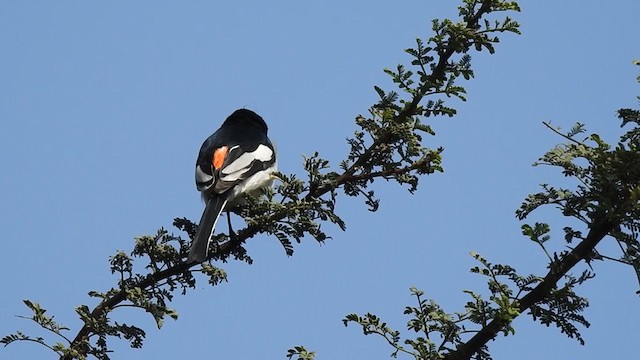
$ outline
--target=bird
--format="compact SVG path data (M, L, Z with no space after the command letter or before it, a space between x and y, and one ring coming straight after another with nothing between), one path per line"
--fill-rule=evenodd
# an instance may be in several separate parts
M235 111L227 117L218 130L206 139L201 147L196 161L195 174L196 187L205 203L205 208L203 212L187 257L187 262L201 263L207 259L209 243L219 217L224 210L228 211L238 204L241 194L254 194L266 187L270 186L274 178L273 174L277 169L275 149L268 136L268 127L263 118L253 111L243 108Z

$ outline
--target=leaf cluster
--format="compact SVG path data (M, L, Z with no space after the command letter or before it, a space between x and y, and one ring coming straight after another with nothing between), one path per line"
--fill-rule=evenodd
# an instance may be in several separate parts
M285 356L289 359L294 360L314 360L315 358L315 352L306 350L307 349L303 346L295 346L287 351L287 355Z
M545 125L564 138L567 142L557 146L546 153L536 164L560 168L565 176L575 179L577 185L573 189L542 184L543 191L528 196L517 212L518 218L523 218L542 205L551 205L557 207L564 216L571 217L579 220L589 228L602 223L612 224L609 233L619 245L620 254L616 255L600 253L594 249L585 260L589 262L593 260L609 260L632 266L640 281L640 244L637 239L640 228L640 206L638 202L640 198L640 142L638 121L624 115L629 113L620 109L623 126L633 126L620 139L616 146L612 146L605 142L596 134L584 136L584 125L579 123L565 133L549 124ZM569 244L576 241L584 241L583 231L568 226L563 229L565 233L565 241ZM564 250L556 258L561 259L569 254L570 250Z

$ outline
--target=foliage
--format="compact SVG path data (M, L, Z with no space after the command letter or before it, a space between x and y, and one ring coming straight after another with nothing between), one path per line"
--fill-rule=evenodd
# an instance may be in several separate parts
M314 360L315 358L315 352L306 350L303 346L295 346L295 347L288 350L287 354L287 358L293 360ZM295 359L293 357L297 356Z
M464 290L473 299L465 305L463 312L447 313L433 300L422 299L423 292L412 288L410 293L417 298L419 307L407 307L404 313L411 316L406 329L421 333L417 338L401 340L401 332L393 330L375 315L368 313L363 317L351 313L343 320L345 324L354 323L361 326L366 335L375 334L384 338L394 350L392 358L403 352L417 359L490 359L487 343L501 333L505 336L516 333L511 321L526 311L535 320L546 326L553 325L566 335L584 345L578 326L589 327L589 323L582 313L589 304L586 298L576 294L575 288L595 276L590 263L594 261L614 261L632 268L640 281L640 244L637 239L640 228L640 119L638 110L622 109L617 112L623 127L632 124L632 128L622 135L616 146L609 145L596 134L584 136L584 124L577 124L566 133L545 123L548 128L563 138L565 142L548 151L535 165L545 165L559 168L565 176L575 180L573 189L542 184L542 191L528 196L515 214L521 220L540 207L548 205L558 208L565 217L577 219L584 224L584 229L575 229L569 225L563 228L568 249L552 253L547 247L550 240L550 225L546 223L522 224L522 234L541 248L548 258L548 272L545 276L519 275L512 266L491 263L476 253L471 254L481 265L472 268L471 272L486 277L489 296L486 301L478 292ZM595 248L607 235L619 245L619 255L602 254ZM590 267L576 276L569 272L581 261Z
M84 325L71 337L70 329L57 322L38 303L24 300L32 315L25 317L55 336L54 342L17 331L0 339L4 345L24 341L44 345L63 359L110 358L109 338L125 338L133 348L141 348L146 334L142 328L113 320L114 311L126 306L150 313L159 329L167 317L177 319L179 314L168 305L177 293L185 295L202 275L213 286L227 280L224 270L214 265L233 260L253 263L243 244L258 234L273 234L288 255L293 255L294 245L309 237L319 242L328 241L327 225L345 230L346 224L337 212L337 202L341 195L360 197L371 212L379 209L380 201L370 186L377 180L393 181L413 192L417 191L421 176L443 171L441 164L442 148L427 148L423 136L432 136L436 133L425 120L435 116L453 116L457 113L450 99L466 101L466 91L459 81L472 79L471 50L494 52L499 33L519 33L519 24L509 17L490 19L491 14L520 10L516 2L495 0L463 0L459 10L460 21L432 20L433 35L426 40L417 39L415 47L405 50L412 57L411 66L400 65L386 71L398 88L391 91L373 87L381 99L368 109L368 114L355 117L356 131L348 138L349 152L336 166L316 153L305 158L303 164L304 175L278 174L280 182L261 197L247 198L246 205L233 210L245 219L247 225L234 236L219 233L212 242L208 260L203 264L185 263L190 241L161 229L155 235L136 238L132 252L118 251L109 259L111 272L116 276L116 285L107 291L90 291L88 296L99 300L98 306L79 305L75 310ZM548 273L543 276L533 274L521 275L510 265L493 263L476 253L471 254L479 264L470 271L484 278L488 289L484 292L465 290L469 298L461 312L448 312L418 289L410 289L416 304L405 307L404 314L408 316L407 329L417 335L406 338L374 314L348 314L343 321L345 325L358 324L365 335L381 336L392 348L391 356L407 355L417 359L490 359L487 343L499 334L514 335L513 320L525 312L541 324L555 326L563 333L584 343L578 326L588 327L589 323L582 314L589 301L575 293L575 288L594 276L593 270L584 270L577 276L570 272L579 262L615 261L632 267L640 280L639 208L640 188L640 110L621 109L618 114L623 126L632 125L615 147L606 143L596 134L584 137L584 125L578 124L566 133L544 124L567 141L544 154L537 164L560 168L563 174L576 182L575 187L560 187L543 184L542 191L528 196L515 214L522 220L539 207L549 205L558 208L563 215L580 220L585 228L564 227L564 240L570 247L559 252L548 248L551 240L549 223L522 224L523 235L542 249L548 258ZM608 235L619 245L620 254L602 254L595 247ZM296 345L285 354L288 359L313 360L316 353ZM193 239L197 225L185 218L176 218L173 225Z
M18 341L34 341L50 348L64 359L93 357L107 360L111 351L108 342L109 338L124 338L136 349L143 345L145 331L137 326L114 321L111 314L120 307L134 307L149 313L160 328L167 317L177 319L178 313L168 306L176 293L184 294L196 284L196 272L201 272L212 286L226 280L225 271L212 264L234 260L253 262L243 245L249 239L259 234L271 234L280 242L288 255L293 255L294 245L307 237L323 242L330 238L326 231L327 223L344 230L346 225L335 207L340 194L362 198L370 211L376 211L381 203L370 186L377 178L396 182L414 193L418 188L420 176L442 171L441 162L442 148L428 148L423 145L423 136L436 134L425 119L437 116L454 116L455 110L448 102L450 97L465 101L465 89L457 83L461 77L468 80L473 77L469 53L470 49L494 51L494 46L499 40L495 33L518 32L518 24L507 18L491 23L482 16L496 11L519 10L515 2L493 1L466 1L460 9L461 21L457 23L450 20L434 20L432 26L434 34L427 42L417 39L415 48L406 50L412 57L411 70L400 64L395 70L385 69L403 94L374 87L381 99L369 109L367 116L358 115L355 119L357 129L347 141L351 150L336 167L316 153L304 159L303 167L305 175L279 174L280 183L261 198L247 198L247 206L233 210L245 219L247 226L232 237L219 233L212 242L208 261L202 264L185 263L189 241L160 229L156 235L137 238L132 252L117 251L109 260L112 273L116 275L116 286L106 291L90 291L89 296L101 302L92 309L86 305L77 306L76 312L84 324L72 339L66 335L70 330L44 315L46 311L33 302L26 302L34 314L31 319L63 340L51 345L42 338L33 338L19 332L1 339L5 345ZM187 219L176 218L173 225L193 238L196 225ZM312 359L315 354L297 346L289 351L288 358Z

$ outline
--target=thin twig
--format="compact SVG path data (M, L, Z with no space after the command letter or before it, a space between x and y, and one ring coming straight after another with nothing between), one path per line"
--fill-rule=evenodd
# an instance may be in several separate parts
M543 122L544 125L552 131L558 135L566 139L567 140L579 145L584 145L583 143L576 140L559 131L559 130L552 126L547 122Z

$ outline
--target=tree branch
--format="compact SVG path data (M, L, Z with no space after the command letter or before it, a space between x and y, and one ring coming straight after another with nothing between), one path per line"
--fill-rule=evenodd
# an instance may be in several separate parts
M586 238L579 244L561 260L557 263L551 266L549 271L542 281L519 301L519 313L523 313L537 303L543 300L557 284L560 279L565 275L577 264L581 261L588 259L591 254L600 241L611 231L615 229L615 224L607 220L595 221ZM446 355L445 360L463 360L470 359L474 354L491 340L511 322L502 318L496 318L486 325L475 335L465 343L460 345L456 350Z
M136 284L122 288L110 297L106 298L91 311L88 319L70 344L69 351L60 359L67 360L72 360L75 352L85 356L89 351L91 346L89 339L95 332L91 325L92 321L98 321L121 303L127 300L127 290L134 288L146 289L155 285L164 280L188 271L196 264L183 262L163 270L148 275ZM376 178L405 174L414 171L420 172L430 166L433 156L428 155L408 166L374 172L356 173L364 166L371 161L379 147L390 140L387 136L376 137L373 141L355 161L341 174L336 177L330 182L309 190L303 199L308 200L316 199L341 186L348 183ZM451 38L437 53L438 60L431 68L431 73L427 75L421 85L413 95L411 101L404 106L393 118L395 122L400 123L407 121L414 116L422 114L419 105L423 98L434 88L447 79L447 74L450 70L451 58L455 53L464 52L473 44L473 40L468 39L469 44L460 45ZM223 260L232 254L246 241L265 229L257 225L249 225L238 233L234 238L218 246L215 252L209 254L208 260ZM492 11L494 1L484 0L476 12L465 17L466 29L470 31L476 31L479 27L479 22L482 16ZM285 218L287 213L279 212L273 212L266 220L274 223Z
M339 176L335 184L335 188L353 181L358 181L393 175L403 174L423 168L428 165L430 157L428 156L407 167L363 174L345 176L346 173ZM230 255L240 246L246 241L261 232L262 229L258 226L247 226L246 228L238 232L237 236L231 240L219 245L216 252L209 254L208 260L224 259ZM149 275L143 280L132 287L144 289L157 285L161 281L188 271L198 263L188 263L184 262L166 269ZM99 319L112 310L121 303L127 299L127 288L124 288L112 296L105 299L92 310L90 314L90 318L95 320ZM89 323L85 323L70 344L70 348L85 354L90 350L81 344L86 342L92 333L92 329ZM330 191L331 187L324 187L307 193L306 198L317 198L322 196ZM269 219L272 223L278 221L285 217L285 213L273 213ZM70 355L66 355L60 358L63 360L71 360L74 358Z
M433 68L427 79L414 95L411 102L402 109L394 118L394 122L403 122L417 113L419 104L430 89L434 88L436 83L446 79L447 67L451 58L458 50L457 43L449 42L446 49L439 54L438 62ZM387 139L379 137L374 139L372 145L366 149L356 161L342 174L335 179L336 183L341 184L353 177L358 168L369 162L373 153L379 145L385 143ZM491 11L492 1L483 1L482 5L474 15L467 21L466 28L470 30L478 29L480 18ZM329 184L317 190L325 194L329 188Z

